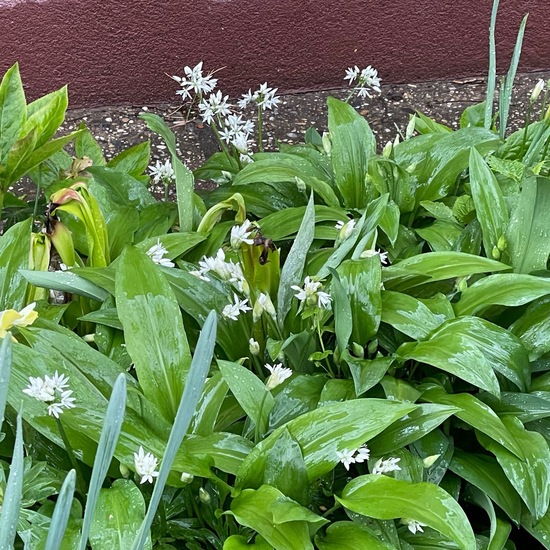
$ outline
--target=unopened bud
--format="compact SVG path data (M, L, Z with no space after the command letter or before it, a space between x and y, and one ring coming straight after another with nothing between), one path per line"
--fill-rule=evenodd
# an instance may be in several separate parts
M193 475L183 471L180 477L180 481L185 484L189 484L194 480L194 476Z
M406 171L410 174L411 174L415 171L417 167L417 163L411 163L406 169Z
M492 251L492 255L493 259L498 260L499 260L501 256L501 252L497 246L494 246Z
M230 172L222 170L221 173L225 180L226 181L232 181L233 177L233 174Z
M332 144L331 141L330 134L326 132L324 132L322 136L322 142L323 148L326 154L330 157L331 155Z
M502 234L497 243L497 248L501 251L503 251L507 249L508 245L506 237L503 235Z
M424 458L423 461L423 465L425 469L429 468L438 460L441 455L439 454L434 454L436 455L431 455Z
M260 346L258 342L253 339L255 338L250 338L249 343L249 350L251 354L255 356L259 354L260 352Z
M413 136L415 129L416 118L416 114L414 114L410 119L406 129L405 137L405 141L409 139Z
M127 465L123 463L120 463L119 468L119 470L123 478L128 478L130 474L130 471Z
M532 91L530 99L530 102L533 103L537 100L541 92L544 90L545 84L544 80L540 79L539 79Z
M305 183L304 180L299 177L296 176L295 178L295 182L299 191L302 192L306 192L306 190L307 188Z
M354 355L359 358L363 358L364 356L364 348L360 345L355 342L351 343L351 348Z
M202 487L200 487L198 492L199 500L204 504L209 504L211 500L211 497L209 493Z
M385 158L389 158L391 155L393 148L393 144L391 140L387 142L382 151L382 156Z

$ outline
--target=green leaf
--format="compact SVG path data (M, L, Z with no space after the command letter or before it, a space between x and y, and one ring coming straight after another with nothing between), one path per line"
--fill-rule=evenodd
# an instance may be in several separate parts
M518 274L494 274L477 281L463 291L459 301L454 306L456 315L474 315L492 305L501 305L511 307L523 305L550 293L550 280L530 275Z
M8 387L12 363L12 344L11 333L7 333L0 345L0 430L2 429L2 425L5 417L5 409L7 401Z
M523 315L512 324L508 329L519 338L529 354L530 361L536 360L550 350L550 296L546 296L530 304Z
M346 485L341 497L335 497L345 508L361 514L379 519L407 518L423 523L441 533L458 544L461 549L468 550L475 550L476 546L474 533L466 515L457 502L443 489L433 484L424 482L416 483L396 479L383 475L369 475L356 478Z
M67 86L63 86L62 88L46 95L34 101L27 106L27 119L23 128L22 134L25 134L32 129L36 129L37 137L36 147L40 147L53 137L64 120L66 111L68 104L68 97Z
M27 107L23 88L19 72L18 64L16 63L6 72L0 85L0 183L0 187L5 187L2 181L4 177L3 168L6 164L8 152L19 137L24 123L26 119Z
M159 409L167 420L172 421L176 413L191 361L191 356L178 304L168 282L158 268L149 257L134 248L128 248L121 256L117 267L116 290L116 298L119 317L123 325L127 349L134 363L138 379L146 397L158 405Z
M102 489L100 493L90 532L90 543L93 550L103 550L107 548L130 548L136 533L145 515L145 501L140 489L129 479L117 479L110 488ZM142 548L151 549L151 540L149 538Z
M262 485L266 460L282 430L287 429L300 446L306 466L309 480L313 480L331 471L338 462L337 451L347 448L352 449L358 447L385 429L395 421L416 408L414 405L380 399L358 399L325 406L295 418L276 430L256 446L243 463L237 477L235 488L253 487L257 488Z
M282 269L277 298L277 314L279 322L283 323L285 318L289 311L294 294L291 286L301 284L307 254L314 238L315 214L313 199L313 194L309 201L298 233Z
M474 428L485 434L499 443L518 457L522 459L524 455L521 447L495 412L486 404L472 395L467 393L455 394L448 394L439 386L434 385L424 390L421 399L429 402L452 406L458 408L454 415Z
M333 523L328 527L324 536L316 535L315 539L315 543L319 550L356 550L360 549L379 550L394 550L394 546L380 540L365 526L354 522L342 521Z
M473 127L484 127L484 120L486 105L486 101L481 102L467 107L463 112L460 119L460 128Z
M400 346L396 353L403 361L412 359L428 364L459 377L468 382L497 396L500 392L499 385L493 369L510 379L521 389L525 389L529 383L529 371L526 353L518 340L503 329L484 320L472 316L449 320L431 333L425 341L414 343L406 343Z
M525 459L521 460L505 448L483 434L479 434L478 439L485 448L494 454L507 477L529 509L530 513L534 516L536 520L540 520L547 512L550 499L550 450L546 441L542 435L535 432L527 431L519 420L514 417L506 416L502 420L523 450Z
M507 513L510 518L517 524L521 513L521 501L518 494L510 482L506 474L493 457L485 455L455 449L449 468L453 472L479 489Z
M508 252L516 273L529 273L533 271L546 269L547 262L550 252L550 220L546 214L550 209L550 179L530 177L523 179L519 198L512 212L506 235L508 242Z
M470 276L474 274L506 270L511 269L508 265L489 259L459 252L433 252L416 255L383 269L383 279L385 286L388 290L395 290L402 291L423 284L452 278Z
M333 303L332 307L334 315L335 334L340 354L344 353L347 347L352 331L353 326L352 311L349 299L336 271L332 270L331 294L333 299Z
M469 168L470 176L470 185L478 219L481 226L485 251L488 257L493 256L493 249L499 244L499 240L505 234L508 222L508 210L498 183L491 170L478 152L472 147L470 154Z
M105 159L101 148L99 144L86 126L85 122L81 122L79 126L80 133L75 140L75 152L77 158L82 158L85 156L91 159L95 167L100 167L105 165Z
M435 314L421 301L411 296L401 293L389 291L382 291L382 309L381 320L410 337L416 339L422 339L427 337L428 333L440 326L447 319L445 315L441 314Z
M275 488L265 485L256 490L246 489L232 501L230 514L234 516L241 525L251 528L262 536L276 550L314 550L310 538L310 525L315 531L327 521L307 509L302 507Z
M550 512L547 512L543 518L539 521L534 519L532 515L525 510L521 518L521 526L528 532L547 549L550 549Z
M136 145L135 145L124 150L109 161L106 166L130 175L136 178L144 173L149 164L150 154L150 141L145 141Z
M368 166L369 158L375 153L375 138L366 120L350 105L331 96L327 100L328 110L328 126L332 145L331 156L335 183L343 199L346 208L364 208L367 203L367 191L364 177L368 174Z
M361 359L351 356L346 350L342 355L342 360L346 362L350 370L354 383L355 392L358 397L373 387L381 381L393 362L395 358L380 356L372 359Z
M270 392L259 378L247 368L239 364L220 360L218 363L220 371L225 381L233 394L245 412L256 425L263 426L274 404L274 400Z
M45 547L54 549L61 548L62 542L69 520L74 493L76 477L75 470L70 470L64 481L58 496L48 532Z
M459 409L453 406L420 404L417 409L408 414L406 418L401 418L369 442L369 447L374 455L378 456L382 456L390 453L408 445L421 438L436 428L443 422L452 415L457 413Z

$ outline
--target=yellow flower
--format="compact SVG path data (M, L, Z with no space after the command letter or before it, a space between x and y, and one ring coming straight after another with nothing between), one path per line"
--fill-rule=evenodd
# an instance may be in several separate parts
M9 329L15 326L29 326L37 319L38 313L34 310L36 303L33 302L18 312L17 310L10 309L0 312L0 338L4 338Z

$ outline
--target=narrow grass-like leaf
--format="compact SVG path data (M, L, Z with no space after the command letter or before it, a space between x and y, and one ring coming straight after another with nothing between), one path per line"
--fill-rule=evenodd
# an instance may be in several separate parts
M283 323L286 316L291 307L291 303L294 293L290 286L301 284L303 272L308 251L313 241L315 228L315 212L313 198L313 193L309 200L300 228L282 269L277 298L277 315L280 323Z
M496 84L496 54L495 33L496 21L499 3L499 0L494 0L489 31L489 68L487 86L487 95L485 105L484 127L489 130L492 124L493 114L494 99Z
M22 492L24 468L24 457L22 419L20 413L17 418L17 425L15 443L10 468L10 472L3 497L2 508L0 515L0 548L13 548L16 534L22 496Z
M61 272L57 272L35 271L22 269L18 271L28 282L35 286L55 290L71 293L102 302L107 299L109 293L100 287L76 274L69 271Z
M92 520L97 501L102 485L115 452L116 446L120 433L125 412L126 404L126 379L124 374L120 374L116 380L106 412L104 426L100 438L90 481L82 530L82 536L80 546L81 550L85 550Z
M528 16L528 14L524 16L524 17L520 25L514 50L508 73L504 82L501 86L499 98L499 129L501 138L504 138L506 132L509 110L512 97L513 85L519 62L525 28Z
M413 483L408 481L395 479L384 475L374 475L370 474L356 478L346 485L341 497L335 497L345 508L366 516L386 520L400 518L408 518L422 523L438 531L458 544L462 550L476 550L476 543L472 528L465 513L455 499L447 492L434 484L425 482Z
M45 546L46 550L57 550L60 548L70 515L75 487L76 475L75 469L69 471L65 479L61 488L51 520Z
M0 346L0 430L1 430L4 418L5 408L7 402L8 392L8 387L12 362L12 346L11 333L8 332L5 337L4 337Z
M141 550L146 540L155 515L161 500L164 488L174 459L190 424L197 405L201 396L205 381L209 371L216 339L216 329L217 321L216 314L213 310L207 318L204 324L197 343L196 349L183 393L169 438L146 516L135 539L132 550Z

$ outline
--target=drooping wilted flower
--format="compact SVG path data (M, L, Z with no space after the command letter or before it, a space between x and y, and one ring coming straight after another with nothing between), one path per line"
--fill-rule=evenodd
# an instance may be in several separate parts
M177 94L182 96L183 99L192 98L191 92L197 95L202 95L206 93L210 93L216 86L218 80L212 77L212 72L205 76L203 74L203 63L202 61L192 68L188 66L184 67L185 77L173 76L172 78L179 83L182 89L177 91Z
M168 254L168 250L164 247L158 238L157 244L152 246L146 253L152 260L156 264L166 267L173 267L176 265L168 258L164 258L165 255Z
M43 379L39 377L29 377L30 384L21 391L26 394L42 402L48 403L47 410L49 415L58 418L63 413L65 409L74 408L75 397L71 397L73 391L68 389L68 382L69 378L55 371L53 378L47 375Z
M13 327L19 326L23 327L31 325L38 317L38 313L34 309L37 303L33 302L18 312L14 309L10 309L0 312L0 338L4 338L8 330Z
M321 282L312 280L309 276L306 276L303 287L292 285L291 288L297 291L296 298L301 301L304 306L317 307L321 309L326 309L330 308L331 298L330 294L319 290L322 286Z
M158 464L158 460L151 452L145 453L145 452L142 446L140 446L138 452L134 454L134 464L136 472L141 478L140 485L146 482L153 483L155 477L156 477L160 474L156 470Z
M282 363L278 363L274 365L265 364L265 368L269 370L271 374L266 381L266 389L271 390L275 388L292 375L292 370L288 368L283 367Z
M392 457L385 460L379 459L375 464L372 470L372 474L379 475L401 470L400 466L397 463L402 459L398 458Z

